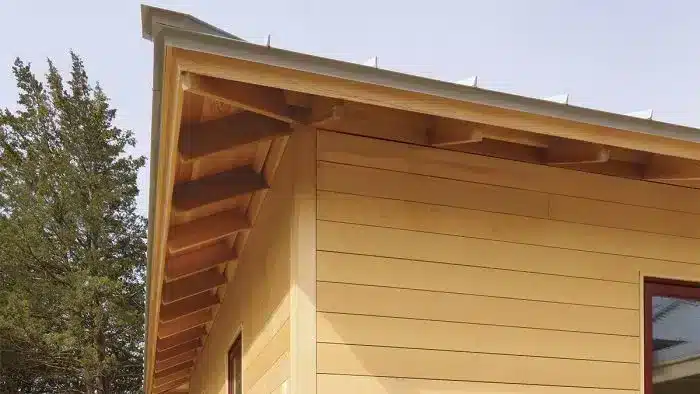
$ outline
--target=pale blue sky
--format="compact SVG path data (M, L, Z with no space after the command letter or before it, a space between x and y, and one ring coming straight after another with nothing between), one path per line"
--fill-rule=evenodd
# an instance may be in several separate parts
M269 32L273 46L344 60L361 62L376 55L382 67L444 80L457 80L477 74L482 87L536 97L548 96L568 92L571 104L621 113L653 108L656 119L700 127L700 2L692 0L437 0L428 1L396 0L356 0L349 2L322 0L278 0L256 1L217 0L153 1L148 3L189 13L252 42L263 43ZM152 70L152 44L140 37L140 1L123 0L105 1L87 0L35 1L0 0L0 107L13 106L17 93L10 71L11 62L17 56L34 63L36 71L44 73L46 57L52 58L64 71L68 65L68 50L73 49L84 58L90 78L100 82L118 110L118 125L135 131L138 139L137 154L149 153ZM146 211L147 173L144 169L141 176L142 195L139 201L142 212Z

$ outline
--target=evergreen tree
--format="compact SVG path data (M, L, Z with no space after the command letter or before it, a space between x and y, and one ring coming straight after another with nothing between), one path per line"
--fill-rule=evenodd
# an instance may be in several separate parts
M146 221L136 212L137 172L146 159L129 155L124 151L135 144L133 133L113 126L116 110L109 108L108 98L98 85L90 85L82 60L72 52L71 78L64 80L50 60L45 82L39 81L28 65L17 58L13 68L19 91L18 109L0 111L0 392L42 393L46 392L133 393L142 391L146 252Z

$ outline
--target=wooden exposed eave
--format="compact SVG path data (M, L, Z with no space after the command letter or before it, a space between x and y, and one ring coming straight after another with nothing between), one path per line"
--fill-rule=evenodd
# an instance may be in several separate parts
M462 86L275 49L164 26L156 36L156 65L163 64L161 75L157 67L154 86L154 145L149 230L149 251L146 392L166 392L173 389L186 390L191 371L226 292L222 290L232 275L245 242L290 134L318 128L424 146L656 182L677 183L700 180L700 133L695 129Z

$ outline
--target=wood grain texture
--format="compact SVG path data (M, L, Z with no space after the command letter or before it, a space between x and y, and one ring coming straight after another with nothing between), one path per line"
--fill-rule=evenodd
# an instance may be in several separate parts
M318 392L322 394L393 394L398 393L421 394L459 394L463 393L486 394L638 394L640 391L554 386L547 386L478 382L453 381L365 376L318 374Z
M199 326L182 332L167 338L158 339L156 346L157 351L162 351L187 342L200 338L206 334L206 330L203 326Z
M225 277L216 267L208 270L164 284L163 297L163 303L168 304L208 291L222 285L227 281ZM168 310L167 313L171 314L175 312Z
M347 344L455 351L569 359L580 359L639 363L639 338L630 336L607 335L547 330L434 321L411 319L329 313L318 313L318 343Z
M609 308L490 297L368 286L318 282L318 311L444 321L530 328L535 328L581 332L635 336L639 336L639 313L635 310Z
M694 213L700 213L700 201L695 190L654 183L580 172L564 169L531 164L412 145L329 132L320 132L318 138L319 160L404 172L521 189L649 207Z
M182 127L179 143L179 151L184 160L200 159L227 150L244 145L260 142L287 135L292 131L287 123L251 112L243 111L235 114L217 119L195 124L189 124Z
M266 188L267 184L260 174L248 166L244 166L213 175L208 176L176 185L173 192L173 206L175 210L181 213L191 211L206 205L224 200L233 198L240 195L247 194Z
M635 390L639 388L639 365L631 363L623 363L529 357L415 349L408 349L319 343L318 348L318 372L324 374L370 375L389 377L409 377L427 379L510 383L621 389Z
M160 311L161 315L160 321L166 322L198 311L204 309L209 308L219 303L219 299L217 295L210 292L206 292L182 299L178 301L163 305Z
M587 305L603 306L636 310L639 306L639 290L637 285L633 284L539 274L534 273L426 262L323 252L318 253L318 281L359 284L477 295Z
M319 208L318 215L319 219L445 234L570 249L591 251L637 257L663 259L700 264L700 256L697 252L700 248L700 240L565 222L425 204L319 191Z
M224 289L225 294L192 375L190 392L218 392L226 388L227 372L225 360L227 352L237 335L241 332L243 351L243 382L246 392L268 394L279 387L253 388L267 377L277 373L281 382L288 380L290 375L290 363L276 364L281 356L290 352L289 320L290 316L290 304L291 218L293 206L292 169L290 151L275 147L275 151L282 157L276 174L268 179L270 189L256 193L257 209L247 213L251 217L255 216L253 228L247 233L244 246L236 262L228 267L227 274L230 278Z
M224 242L218 242L191 252L169 257L166 261L165 273L167 281L172 281L179 278L197 273L231 261L236 258L236 253L231 247Z
M185 224L181 224L170 229L169 231L168 248L171 253L177 253L181 252L211 243L231 235L239 231L248 229L251 226L245 216L236 209L233 209L194 220Z
M670 261L546 247L464 237L413 231L334 222L318 221L318 250L438 262L471 266L496 268L509 270L634 283L639 283L639 273L644 272L661 277L668 276L679 276L691 278L700 278L700 265Z

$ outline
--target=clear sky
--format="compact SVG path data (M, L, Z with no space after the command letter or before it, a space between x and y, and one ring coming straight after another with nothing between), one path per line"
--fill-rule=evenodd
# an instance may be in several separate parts
M247 40L262 44L270 33L273 46L343 60L360 62L378 55L380 67L445 80L457 80L478 74L481 87L536 97L570 93L570 104L621 113L654 108L655 119L700 127L700 2L693 0L360 0L345 2L322 0L268 0L264 1L210 0L171 1L149 1L153 5L190 13ZM45 59L52 58L62 70L67 70L71 48L84 58L90 78L99 81L118 110L118 126L134 130L139 141L135 153L148 154L150 147L150 123L152 75L152 44L141 38L139 2L130 0L0 0L0 108L15 105L16 91L10 68L15 56L34 63L36 72L46 72ZM148 170L143 170L139 180L142 190L139 206L146 213Z

